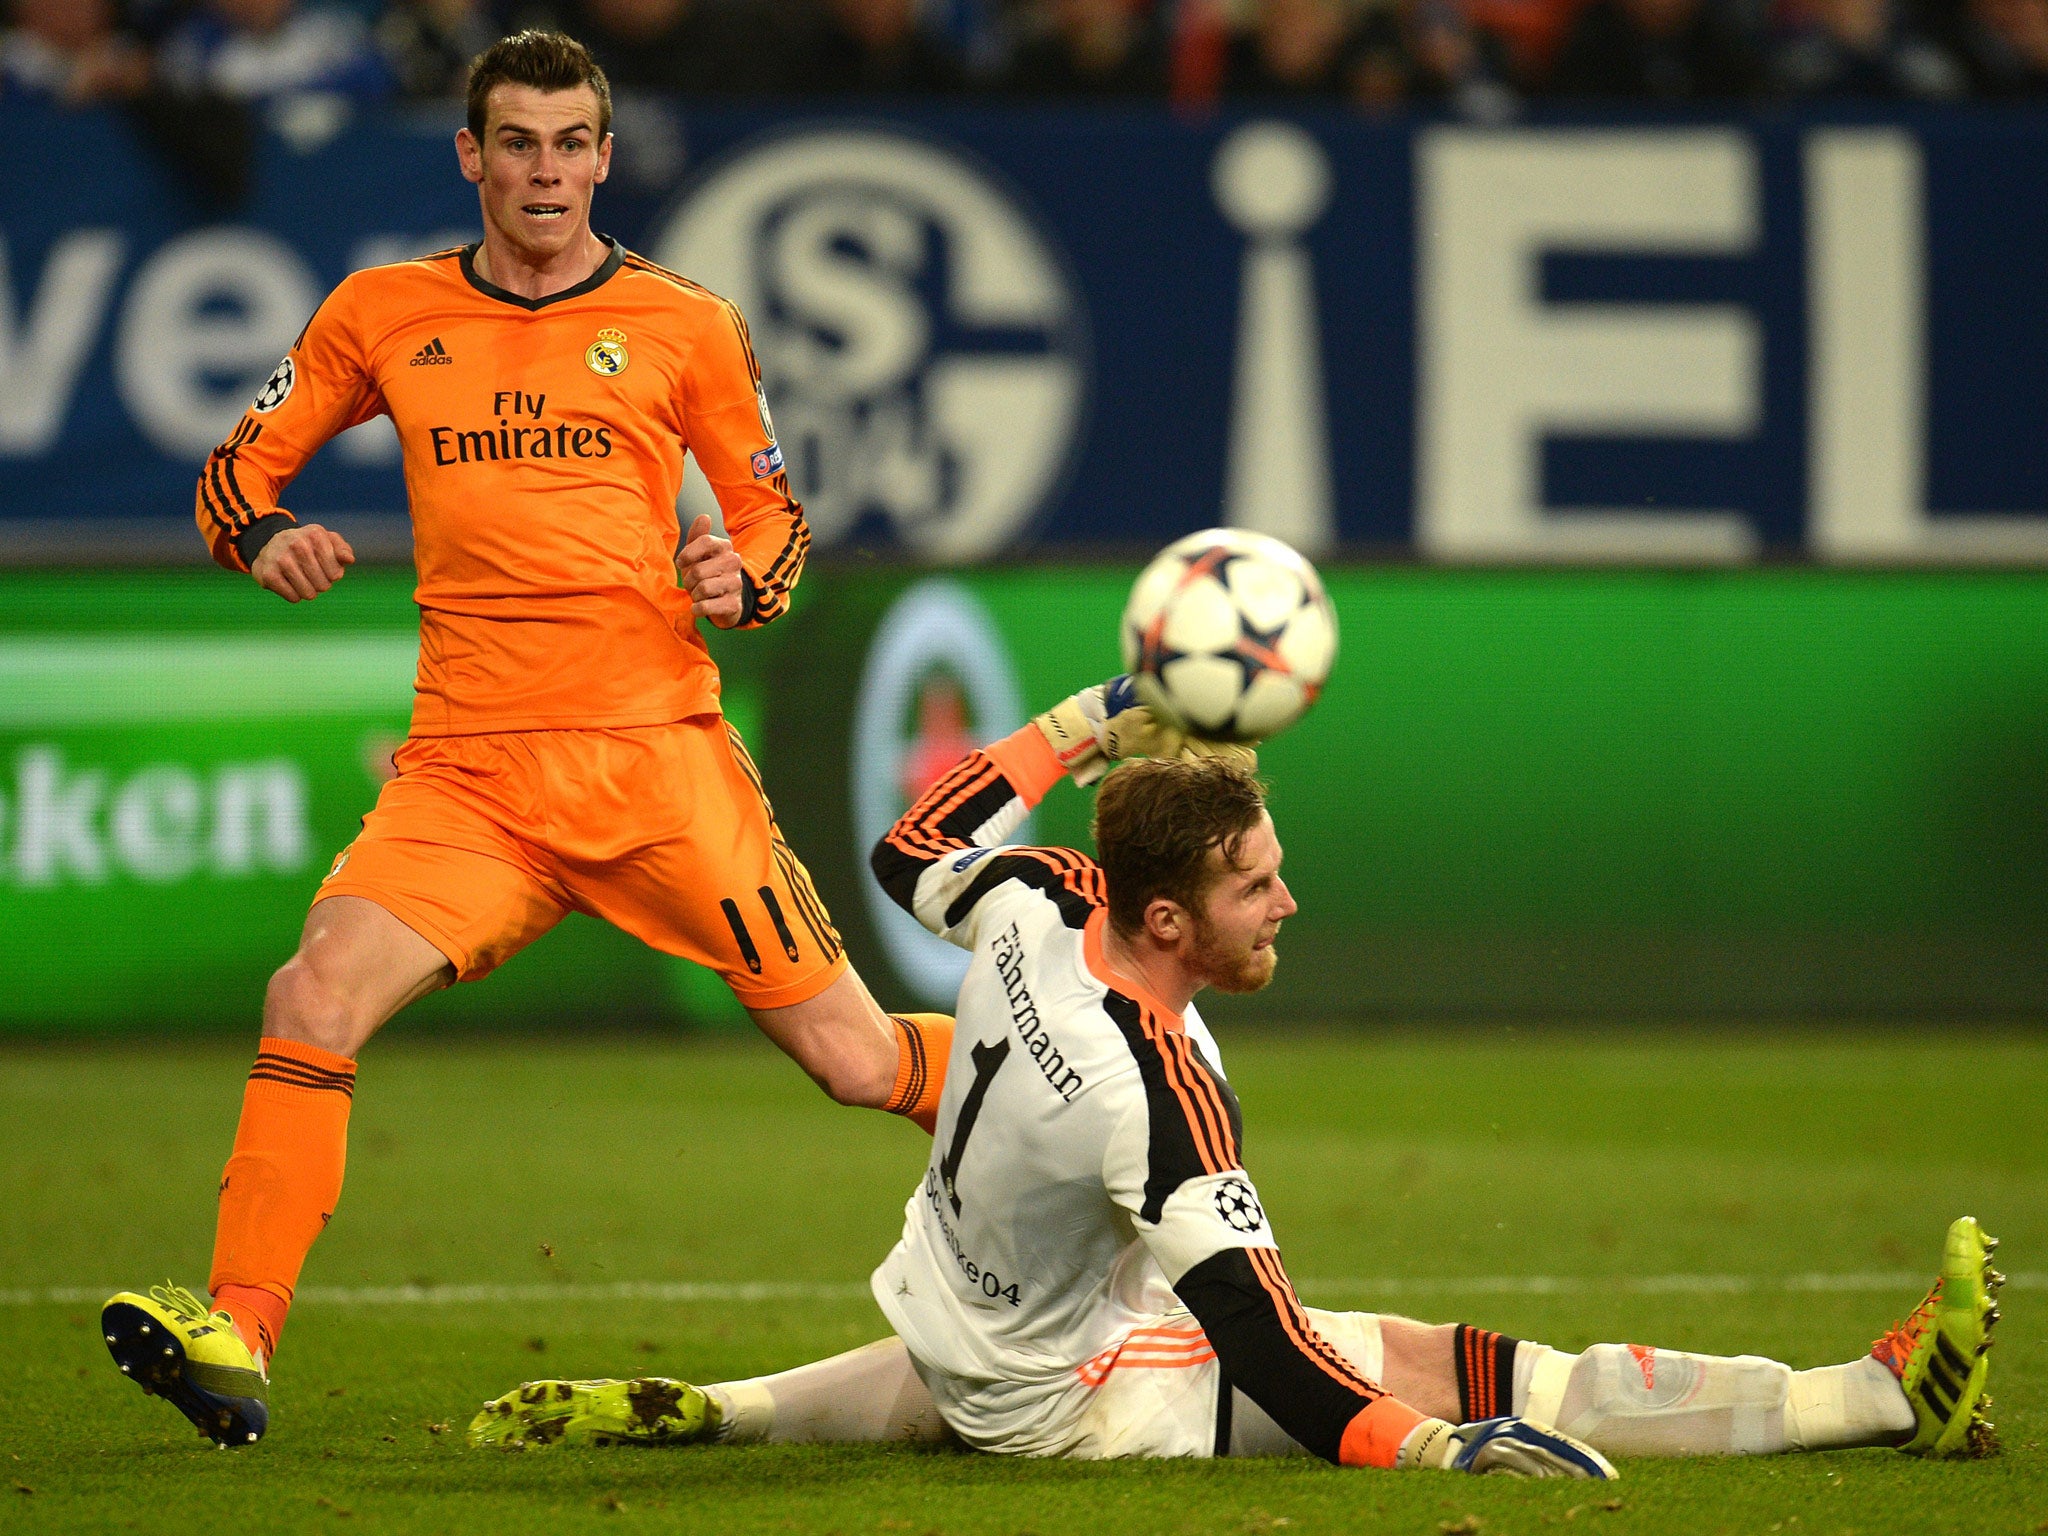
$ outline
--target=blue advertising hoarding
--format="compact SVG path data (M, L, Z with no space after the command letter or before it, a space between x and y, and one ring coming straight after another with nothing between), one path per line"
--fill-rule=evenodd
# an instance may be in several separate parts
M996 109L678 112L644 101L620 116L620 173L598 194L597 227L738 301L750 317L783 445L823 548L872 547L950 563L1099 542L1137 549L1221 520L1276 532L1300 544L1473 561L1737 563L1770 556L1884 562L2048 561L2048 284L2048 113L1967 108L1896 115L1547 120L1498 129L1334 114L1185 119L1140 110ZM452 116L383 116L262 139L247 204L206 213L119 117L0 111L20 142L61 144L56 178L0 217L0 551L56 536L99 558L126 541L200 554L188 520L193 474L327 290L349 270L475 237L476 194L455 172ZM285 498L294 511L338 522L403 510L396 441L378 421L327 449Z

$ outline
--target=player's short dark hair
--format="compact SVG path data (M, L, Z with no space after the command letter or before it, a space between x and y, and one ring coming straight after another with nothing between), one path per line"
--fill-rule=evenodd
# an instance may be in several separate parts
M502 84L524 85L545 92L569 91L585 85L593 89L599 110L595 136L601 141L609 129L613 103L607 77L585 45L559 32L531 28L501 39L479 54L471 63L467 91L467 125L472 135L481 143L486 129L488 100L491 90Z
M1211 849L1220 850L1226 865L1236 869L1245 837L1258 825L1265 807L1265 788L1255 776L1232 763L1214 758L1189 761L1142 759L1121 764L1104 782L1096 797L1093 828L1098 860L1105 873L1110 921L1120 933L1135 934L1143 928L1145 910L1154 899L1164 897L1195 913L1218 874L1208 857Z

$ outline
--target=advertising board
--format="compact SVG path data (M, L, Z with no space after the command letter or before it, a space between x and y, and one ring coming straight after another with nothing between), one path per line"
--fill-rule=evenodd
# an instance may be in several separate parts
M972 107L873 112L678 111L642 102L597 205L598 227L739 301L749 315L791 473L823 547L967 564L1022 550L1109 545L1129 554L1218 521L1266 529L1316 554L1338 547L1461 563L1743 564L1764 556L1884 564L2048 561L2048 462L2036 450L2048 381L2048 111L1816 109L1722 118L1540 117L1498 129L1331 113L1180 118L1144 112ZM350 271L475 238L476 196L454 171L451 116L368 116L333 136L263 140L248 203L225 213L197 205L115 118L4 105L0 120L20 141L63 145L65 173L0 220L0 551L199 558L187 520L195 465L228 430L326 292ZM378 420L347 434L292 487L289 504L403 549L398 438Z
M1285 926L1279 981L1259 998L1216 1000L1214 1013L1341 1021L1419 1017L1997 1017L2048 1013L2048 885L2048 575L2033 573L1447 571L1336 566L1328 571L1345 647L1330 688L1306 720L1261 753L1300 913ZM399 573L359 569L314 606L291 609L242 582L209 573L0 575L0 1028L44 1030L253 1022L268 973L289 954L311 892L374 798L406 720L413 649L408 583ZM1116 619L1134 567L1047 565L943 576L862 564L812 571L790 616L765 630L717 637L728 713L757 751L780 819L878 996L892 1008L947 1005L960 961L877 897L866 856L881 828L961 753L1116 666ZM484 981L427 1001L412 1019L586 1024L675 1020L742 1025L717 979L579 916ZM1086 848L1089 796L1061 786L1021 835Z

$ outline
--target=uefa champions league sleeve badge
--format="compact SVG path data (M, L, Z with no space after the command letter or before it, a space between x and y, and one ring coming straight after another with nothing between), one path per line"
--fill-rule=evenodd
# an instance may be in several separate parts
M257 413L268 413L277 409L290 396L296 381L296 368L292 358L288 353L279 363L251 404Z
M625 371L629 360L626 348L626 336L623 331L609 327L600 330L597 338L586 351L585 362L592 372L604 377L615 377Z

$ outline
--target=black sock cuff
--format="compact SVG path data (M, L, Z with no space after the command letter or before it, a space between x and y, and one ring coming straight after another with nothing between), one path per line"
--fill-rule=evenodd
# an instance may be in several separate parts
M923 1030L914 1020L896 1015L889 1015L896 1029L899 1051L898 1071L890 1097L883 1107L885 1113L908 1114L918 1106L924 1094L930 1073L927 1049Z
M1461 1324L1454 1329L1454 1358L1462 1421L1468 1422L1510 1415L1513 1411L1515 1353L1521 1341L1505 1334Z
M327 1060L343 1061L339 1069L304 1059L290 1043L264 1039L248 1078L252 1082L271 1082L284 1086L317 1091L333 1091L351 1099L356 1075L356 1062L322 1052L317 1053Z

